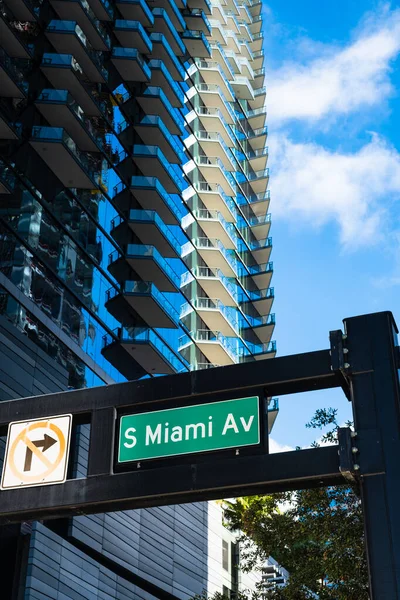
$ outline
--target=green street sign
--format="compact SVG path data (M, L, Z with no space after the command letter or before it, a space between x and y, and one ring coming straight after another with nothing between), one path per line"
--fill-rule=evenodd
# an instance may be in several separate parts
M120 420L120 431L118 449L118 463L166 457L260 444L259 396L210 403L122 416Z

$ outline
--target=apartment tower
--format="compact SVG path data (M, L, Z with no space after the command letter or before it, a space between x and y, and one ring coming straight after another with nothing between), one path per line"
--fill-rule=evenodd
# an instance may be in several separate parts
M270 225L261 3L243 0L113 0L0 0L0 400L164 375L274 357L276 348L271 339L274 327ZM240 586L235 564L228 561L218 532L222 512L216 505L200 504L79 517L44 523L28 523L3 529L0 541L4 598L13 600L74 599L188 598L203 590L236 592ZM86 476L89 426L79 426L74 433L78 449L71 461L69 477ZM270 400L268 411L270 429L278 412L277 400Z

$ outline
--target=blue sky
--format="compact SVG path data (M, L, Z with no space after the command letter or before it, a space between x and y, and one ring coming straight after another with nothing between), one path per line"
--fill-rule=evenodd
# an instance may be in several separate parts
M273 0L265 3L264 8L269 154L274 269L276 327L275 334L280 355L328 348L328 331L341 328L344 317L390 309L400 324L400 71L400 4L355 0L338 0L331 2ZM281 398L279 415L272 434L276 446L309 445L319 434L303 427L318 407L337 406L341 422L350 416L349 405L340 392L335 390Z

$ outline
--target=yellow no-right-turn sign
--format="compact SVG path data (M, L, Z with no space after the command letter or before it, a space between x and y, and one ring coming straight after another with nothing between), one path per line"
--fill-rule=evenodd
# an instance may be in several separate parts
M25 421L14 422L9 424L6 449L1 482L1 490L24 487L61 483L65 482L67 471L72 419L72 415L62 415L58 416Z

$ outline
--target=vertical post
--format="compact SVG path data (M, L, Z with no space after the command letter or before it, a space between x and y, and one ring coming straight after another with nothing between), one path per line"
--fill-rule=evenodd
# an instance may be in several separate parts
M115 409L111 407L94 410L91 417L89 448L88 471L88 477L96 475L110 474L112 470L112 465L114 445L115 417Z
M366 545L369 574L370 596L371 600L400 600L400 425L399 382L397 369L396 328L392 313L384 312L345 319L346 340L348 368L351 381L351 391L355 428L357 435L355 441L358 452L356 461L359 465Z

